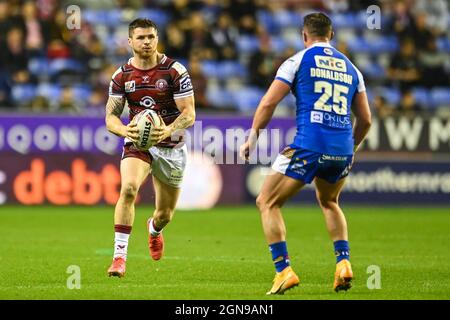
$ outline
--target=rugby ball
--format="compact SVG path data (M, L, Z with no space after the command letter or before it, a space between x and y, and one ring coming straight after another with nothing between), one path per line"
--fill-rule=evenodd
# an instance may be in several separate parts
M145 109L136 115L133 119L133 121L136 125L139 131L139 138L135 145L138 149L143 150L147 150L154 145L150 141L150 136L153 128L161 126L161 122L160 118L157 113L153 110L149 109Z

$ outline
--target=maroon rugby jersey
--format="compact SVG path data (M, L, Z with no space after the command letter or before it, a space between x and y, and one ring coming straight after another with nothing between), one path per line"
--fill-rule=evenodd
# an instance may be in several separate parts
M175 104L175 99L187 97L193 95L193 89L190 77L185 67L180 63L164 55L163 56L160 63L151 69L143 70L137 68L131 64L131 58L127 63L116 70L112 77L109 88L109 96L114 97L126 97L130 111L129 118L130 122L134 116L144 109L151 109L156 111L163 119L167 126L176 119L180 113ZM170 137L157 145L161 147L172 147L181 141L182 137L177 141L171 141ZM125 137L125 143L130 142Z

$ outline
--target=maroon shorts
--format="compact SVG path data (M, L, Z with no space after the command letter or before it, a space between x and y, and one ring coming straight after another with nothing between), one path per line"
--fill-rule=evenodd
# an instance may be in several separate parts
M123 148L122 156L122 160L129 157L136 158L140 159L150 164L152 163L152 158L149 151L142 151L135 147L134 144L130 143L126 143Z

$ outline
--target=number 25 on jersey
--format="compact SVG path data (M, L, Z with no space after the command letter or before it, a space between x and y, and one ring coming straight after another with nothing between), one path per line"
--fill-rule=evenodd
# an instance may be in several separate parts
M348 101L345 95L349 93L349 88L343 85L335 84L325 81L316 81L314 84L314 93L323 93L320 97L314 104L314 109L329 112L334 112L340 115L347 115L348 105ZM331 105L327 103L332 96L333 104Z

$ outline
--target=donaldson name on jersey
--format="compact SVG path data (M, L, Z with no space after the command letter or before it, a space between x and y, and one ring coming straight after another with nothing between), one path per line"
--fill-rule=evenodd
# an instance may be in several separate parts
M350 61L347 57L327 43L315 43L310 47L287 59L280 67L276 75L276 79L287 83L296 98L296 111L297 133L293 144L298 147L320 153L334 155L348 155L353 153L353 140L351 114L351 105L355 93L365 91L365 87L362 74Z

